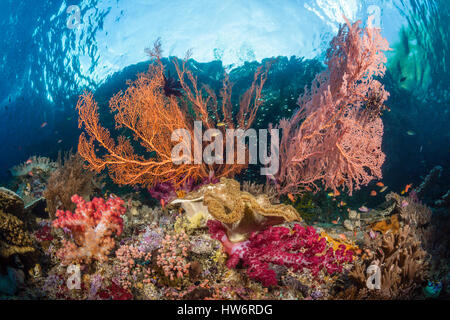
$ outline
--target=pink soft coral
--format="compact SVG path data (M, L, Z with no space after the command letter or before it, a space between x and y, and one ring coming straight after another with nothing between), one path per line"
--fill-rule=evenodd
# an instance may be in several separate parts
M90 263L92 260L103 261L107 260L107 256L114 247L115 243L113 235L121 235L123 228L123 221L121 217L126 211L123 200L117 197L108 199L107 201L101 198L95 198L91 201L87 202L81 197L77 195L73 195L71 199L77 206L75 213L68 211L58 210L56 214L57 218L53 223L54 228L62 228L71 233L74 242L63 240L63 247L58 251L57 255L65 265L76 262L81 262Z
M231 243L226 235L225 230L219 221L213 220L209 220L207 224L212 237L221 241L229 257L226 265L230 268L234 268L242 259L244 267L248 267L247 272L249 277L262 282L264 286L277 285L277 280L275 271L270 268L270 264L275 265L282 265L291 268L295 271L301 271L305 268L309 269L314 276L317 276L320 271L324 270L330 274L338 272L342 272L342 267L344 263L350 263L353 259L353 252L342 245L336 251L332 247L327 248L326 239L319 236L313 227L309 227L305 228L296 223L292 229L284 227L271 227L258 233L253 233L247 241L239 243Z
M384 75L386 59L382 51L389 50L388 42L381 36L379 30L370 26L364 29L360 27L360 21L352 24L347 20L331 43L331 47L327 53L327 70L316 76L310 90L305 89L305 94L300 97L298 103L300 108L290 120L283 119L279 125L283 132L280 148L280 169L276 177L280 193L294 193L310 188L318 189L317 182L322 182L324 187L336 191L338 187L347 187L349 193L375 178L382 178L381 169L385 156L381 149L383 130L383 124L379 116L385 108L383 104L389 94L375 77Z

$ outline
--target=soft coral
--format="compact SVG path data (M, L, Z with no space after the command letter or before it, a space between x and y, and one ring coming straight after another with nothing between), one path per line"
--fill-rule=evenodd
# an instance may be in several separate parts
M253 233L247 241L239 243L231 243L226 235L224 228L219 221L209 220L208 225L210 232L214 238L220 240L229 256L227 263L228 268L234 268L242 259L244 267L248 267L247 272L250 278L261 281L264 286L277 285L277 280L275 271L270 268L270 264L277 265L281 265L292 268L295 271L301 271L305 268L310 270L315 277L323 269L330 274L338 272L342 272L342 264L351 262L353 258L353 252L342 245L336 250L327 247L326 239L319 236L313 227L303 227L296 223L292 229L284 227L271 227L258 233Z

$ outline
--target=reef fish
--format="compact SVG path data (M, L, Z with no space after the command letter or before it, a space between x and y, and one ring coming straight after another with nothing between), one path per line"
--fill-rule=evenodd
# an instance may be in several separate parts
M361 206L358 210L362 212L368 212L369 210L367 207L363 206Z
M375 184L379 187L384 187L384 184L382 182L378 182Z
M329 197L336 197L340 195L340 192L336 190L335 192L331 192L326 195Z
M409 190L412 186L412 184L407 184L405 187L405 189L401 191L401 195L403 195L409 191Z
M291 202L295 202L295 197L290 193L287 194L287 195L289 199Z
M377 194L378 193L374 190L372 190L370 194L370 196L376 196Z
M340 201L340 204L339 202L338 207L342 207L347 205L347 203L343 201Z
M413 132L415 131L409 130L406 132L408 134L406 135L413 136L417 133Z

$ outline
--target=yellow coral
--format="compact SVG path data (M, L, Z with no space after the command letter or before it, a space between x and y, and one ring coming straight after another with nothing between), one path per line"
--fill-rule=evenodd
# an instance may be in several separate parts
M4 257L8 257L14 254L24 254L35 250L32 246L32 242L31 238L28 233L24 228L24 225L22 221L16 217L10 214L0 211L0 234L2 235L0 239L0 256Z
M390 230L394 233L398 232L400 228L399 220L397 215L394 215L390 217L390 221L385 220L377 222L372 225L372 230L382 232L380 233L385 233L386 231Z
M200 211L191 216L179 216L176 220L174 225L174 229L176 233L185 232L189 234L193 231L199 228L205 227L206 226L205 215L202 211Z
M326 239L327 243L331 245L334 250L336 250L338 249L340 245L344 245L346 248L346 250L352 250L356 251L360 248L357 245L349 241L339 240L333 238L324 231L323 231L320 233L321 237L322 237Z
M212 256L212 260L217 263L220 264L224 264L226 260L227 256L223 251L222 249L215 250Z

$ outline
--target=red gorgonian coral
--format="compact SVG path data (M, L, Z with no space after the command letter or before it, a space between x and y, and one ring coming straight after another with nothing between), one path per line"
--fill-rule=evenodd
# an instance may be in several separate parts
M242 259L244 267L248 267L247 272L250 278L261 281L264 286L277 285L277 279L275 271L270 268L270 264L275 265L281 265L300 272L305 268L310 270L313 276L317 276L320 271L324 270L329 274L337 273L342 271L343 264L352 262L353 258L353 251L346 249L345 245L339 246L339 249L335 250L331 247L327 247L326 239L320 236L313 227L309 227L305 228L296 223L292 229L284 227L270 227L263 231L257 233L253 233L247 241L236 243L229 242L225 229L219 221L213 220L209 220L207 224L212 237L222 242L225 250L229 256L227 263L228 268L235 268Z
M359 21L353 24L346 20L346 24L341 27L338 34L331 42L331 46L327 53L327 70L317 75L309 91L306 87L304 95L300 96L298 103L301 108L289 119L283 119L278 126L283 132L280 148L280 169L275 177L281 193L297 193L310 188L317 190L319 181L326 188L330 188L336 191L340 187L346 187L350 196L354 190L376 178L382 178L381 167L386 157L381 149L383 130L383 124L379 116L386 107L383 104L389 94L375 77L384 75L386 58L383 51L389 50L388 42L381 35L379 30L370 26L361 29Z
M113 234L120 235L123 229L123 221L121 217L126 211L123 200L118 197L114 198L110 198L106 201L102 198L95 198L91 201L87 202L81 197L77 195L73 195L71 199L77 206L74 213L69 211L57 210L56 214L57 218L53 223L53 227L60 228L70 232L73 242L64 239L62 248L58 250L57 255L61 260L64 265L76 262L90 263L92 260L103 261L107 260L107 256L115 245Z

